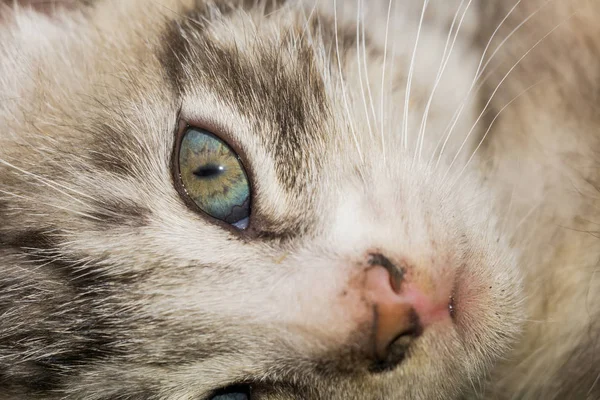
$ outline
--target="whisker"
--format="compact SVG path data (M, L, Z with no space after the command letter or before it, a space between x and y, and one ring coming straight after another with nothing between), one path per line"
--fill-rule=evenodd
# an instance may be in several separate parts
M425 14L429 0L424 0L422 11L421 13L414 46L411 59L407 80L405 95L404 109L403 120L403 128L404 148L407 149L408 147L408 115L410 95L411 90L412 78L414 71L414 67L416 55L417 50L420 36Z
M385 108L384 105L385 81L385 77L387 57L388 48L389 30L389 26L393 1L394 0L389 0L386 21L386 25L384 45L384 56L382 66L382 71L380 109L380 133L382 142L383 162L385 163L386 156L385 151L385 146L384 123L385 125L384 116L384 112Z
M472 91L475 84L480 78L483 73L486 69L489 63L494 57L498 51L508 38L518 30L522 24L512 32L509 35L496 49L484 67L482 69L482 65L488 50L494 38L506 21L521 2L523 0L518 0L500 22L497 26L487 42L481 57L473 80L470 87L453 116L450 122L450 127L446 136L442 135L441 138L445 138L436 163L436 168L437 168L453 130ZM481 87L486 79L484 79L475 90L476 94ZM543 8L541 7L531 14L528 18L530 18ZM432 155L432 159L435 155L435 152L439 144Z
M502 85L518 65L541 43L560 27L574 16L578 12L576 11L563 21L552 29L540 39L528 50L517 61L504 76L493 91L472 127L467 134L449 166L444 176L445 178L453 166L466 144L471 135L498 91Z
M524 222L532 216L534 212L540 208L542 204L542 201L540 201L533 206L532 206L522 219L517 223L513 229L513 233L512 236L513 236L518 232L520 228L524 223Z
M367 60L366 53L366 39L365 24L363 20L362 29L362 54L363 66L365 73L366 85L372 116L375 125L376 127L377 118L375 109L373 96L371 90L370 80L369 77Z
M338 25L337 4L337 0L334 0L334 18L335 40L337 60L339 72L339 77L342 90L342 94L344 101L345 108L348 120L355 145L361 162L364 162L363 156L360 147L356 134L354 125L350 111L347 96L345 84L342 71L342 67L340 53L339 42Z
M357 59L359 79L361 92L368 129L370 138L373 138L373 132L370 120L364 85L363 80L361 62L360 53L361 33L360 29L361 25L361 12L363 3L362 0L357 0L356 33L357 40L356 41L356 45ZM362 22L364 27L364 16Z
M67 186L51 180L47 179L16 166L0 158L0 163L6 166L16 170L23 174L31 177L45 185L49 187L83 205L86 205L86 203L70 194L58 188L61 188L86 198L93 199L93 197L78 191Z
M531 85L524 90L512 99L504 106L502 107L492 120L484 134L476 147L467 161L458 175L457 180L461 177L464 172L487 137L496 120L506 108L510 106L512 103L525 94L530 90L538 85L544 81L541 80Z
M304 37L306 35L312 47L314 47L314 43L313 39L312 34L310 31L310 22L312 19L316 10L318 2L318 0L315 0L314 4L308 16L306 15L305 8L303 7L299 7L305 20L305 25L302 33L300 37L301 41Z
M485 47L479 62L474 79L464 98L461 102L457 110L451 119L445 139L437 159L436 168L438 167L447 144L467 102L471 94L479 91L495 69L491 71L481 80L482 75L487 69L489 65L494 59L498 52L507 41L532 18L540 12L545 7L554 0L548 0L532 12L511 31L499 44L483 66L482 65L488 50L495 36L515 9L518 7L522 0L518 0L498 25L490 37ZM480 81L474 91L473 91L476 81ZM435 150L434 152L432 156L435 156ZM438 144L435 149L437 150Z
M396 114L393 109L396 105L394 96L396 89L394 86L394 80L397 61L397 54L398 46L392 46L392 54L389 65L388 74L392 81L387 85L388 89L386 94L388 99L387 104L386 110L387 114L385 118L390 120L388 124L389 126L388 131L390 136L395 133L394 130L396 127L393 119Z
M592 385L587 393L588 396L591 395L593 390L596 386L600 380L600 372L594 381Z
M101 221L101 219L95 216L82 212L70 209L69 208L53 204L41 202L37 199L25 196L10 192L0 189L0 193L13 197L32 202L32 203L45 205L51 207L79 215L94 220Z
M523 26L532 18L539 13L542 9L555 0L548 0L535 10L515 27L500 43L496 48L487 61L483 66L480 73L476 78L477 80L481 76L495 56L505 43ZM522 0L519 0L511 9L507 15L502 21L501 24L507 19L515 8L519 5ZM488 42L485 49L487 51L495 34L499 29L501 25L500 24ZM481 60L480 65L481 67Z
M465 17L473 0L469 0L463 12L449 49L448 48L454 27L463 4L465 0L461 0L453 19L446 41L440 64L435 81L426 105L423 115L417 141L418 155L419 162L421 159L422 152L427 120L435 92L440 82L444 72L452 54L452 52ZM415 154L416 157L417 152Z

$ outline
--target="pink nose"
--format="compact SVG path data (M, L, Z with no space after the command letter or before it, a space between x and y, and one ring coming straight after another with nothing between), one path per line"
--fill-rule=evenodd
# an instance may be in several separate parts
M371 266L366 272L365 293L373 305L375 315L374 328L374 344L376 357L382 369L388 369L402 361L409 346L415 339L421 335L426 327L437 321L450 318L451 305L449 297L436 302L439 296L420 290L414 283L403 281L403 273L395 267L384 257L379 255L372 259Z

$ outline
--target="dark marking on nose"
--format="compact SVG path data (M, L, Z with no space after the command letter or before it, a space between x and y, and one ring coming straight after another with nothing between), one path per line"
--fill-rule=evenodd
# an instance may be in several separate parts
M390 282L395 292L399 293L401 284L404 278L405 272L403 268L398 267L394 264L386 257L380 253L370 253L368 263L371 266L380 266L385 268L389 273L391 278Z

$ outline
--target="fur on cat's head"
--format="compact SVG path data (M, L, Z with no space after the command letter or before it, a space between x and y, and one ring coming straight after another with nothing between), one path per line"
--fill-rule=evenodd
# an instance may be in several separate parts
M364 45L348 9L333 18L332 7L245 1L104 1L79 12L59 12L50 17L24 10L8 11L0 31L0 194L0 313L0 384L8 395L100 399L128 398L207 399L220 388L250 383L254 399L448 399L478 381L496 358L504 353L518 330L520 287L514 256L497 233L489 199L476 175L429 161L470 82L460 70L473 60L463 37L458 38L457 50L465 59L452 59L433 104L421 158L416 150L421 119L446 38L435 24L425 25L421 39L433 55L415 64L409 128L403 136L403 104L415 36L394 40L385 53L382 29L367 24ZM241 156L252 186L252 212L248 229L240 231L217 222L187 206L177 186L173 160L178 134L186 124L206 128L227 142ZM378 315L364 285L374 257L382 257L404 273L403 282L420 286L431 296L451 296L454 317L429 325L411 344L403 361L390 370L374 371L373 337ZM385 21L385 7L369 3L373 24ZM461 141L474 120L457 123Z

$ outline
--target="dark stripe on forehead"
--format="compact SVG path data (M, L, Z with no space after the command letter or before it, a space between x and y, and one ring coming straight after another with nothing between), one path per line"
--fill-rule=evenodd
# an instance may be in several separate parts
M317 155L324 150L327 137L323 123L331 118L329 100L326 95L320 67L307 38L303 33L304 25L282 26L280 32L273 34L259 31L256 37L253 31L246 32L251 39L234 37L229 28L223 28L221 32L209 32L206 24L190 21L202 21L212 17L193 9L180 21L172 24L165 36L166 48L162 57L163 63L177 93L191 91L198 85L207 88L249 120L253 131L260 135L265 148L275 160L277 176L287 190L296 192L306 186L306 176L311 165L319 165L322 158ZM250 48L238 46L237 40L248 40L247 44ZM229 13L221 18L228 18L233 14ZM253 24L248 20L248 27Z
M201 15L207 16L213 15L218 12L224 15L228 14L238 9L241 9L247 11L259 9L266 14L273 12L280 8L289 1L287 0L196 0L193 11Z
M184 62L190 60L181 57L188 55L190 43L186 41L193 34L200 35L209 27L212 22L226 17L239 10L249 11L254 10L263 10L264 15L270 13L280 8L285 4L287 0L218 0L214 1L206 0L196 0L193 7L178 14L180 18L172 22L165 33L163 42L165 46L161 60L167 72L167 77L179 93L183 90L182 85L185 81Z

